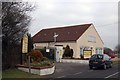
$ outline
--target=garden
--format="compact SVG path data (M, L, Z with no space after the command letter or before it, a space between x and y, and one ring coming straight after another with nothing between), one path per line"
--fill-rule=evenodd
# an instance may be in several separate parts
M17 63L16 68L11 68L3 71L2 73L2 77L3 79L6 78L29 78L27 77L32 78L40 78L43 76L38 76L41 74L33 73L32 74L33 69L38 70L40 73L40 70L42 70L54 67L54 63L53 59L48 58L48 57L42 55L45 55L42 50L43 50L45 49L39 50L34 50L34 48L31 52L27 53L25 59L27 60L23 61L23 63L22 64L18 64ZM28 69L28 72L25 71L18 68L24 68ZM31 69L31 73L29 73L29 65ZM29 63L28 56L30 56L30 65ZM49 73L48 71L47 75ZM54 68L53 71L54 73Z
M48 59L47 57L44 57L42 53L40 52L42 51L36 50L32 50L31 52L27 54L27 59L25 64L24 65L28 66L29 64L28 65L29 62L28 57L29 55L31 59L30 60L30 65L36 67L41 66L39 67L46 66L52 66L54 62L52 59Z

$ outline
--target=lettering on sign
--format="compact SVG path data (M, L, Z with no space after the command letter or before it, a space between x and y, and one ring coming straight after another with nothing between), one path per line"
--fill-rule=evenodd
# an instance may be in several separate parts
M22 53L28 53L28 36L26 34L24 37L23 35L22 46Z
M92 51L90 50L85 50L84 53L84 58L90 58L92 54Z

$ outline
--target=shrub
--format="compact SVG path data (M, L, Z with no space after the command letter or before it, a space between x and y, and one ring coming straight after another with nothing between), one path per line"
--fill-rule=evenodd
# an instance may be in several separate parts
M32 50L29 54L31 58L32 62L41 62L43 58L43 57L42 53L38 50Z
M46 51L46 47L45 47L41 49L37 49L40 50L40 52L44 55L42 56L49 58L47 59L51 59L54 60L55 48L50 48L51 47L47 48L48 49L50 50L50 52L46 52Z
M42 61L45 61L49 60L47 57L43 57Z
M71 53L70 51L70 57L73 58L73 52L74 54L73 49L70 49Z
M43 57L42 61L37 63L32 63L29 65L36 67L49 66L53 66L54 62L54 61L47 58L48 57ZM27 63L26 65L28 65Z
M67 45L63 54L63 58L66 57L71 57L72 59L73 55L73 49L70 49L69 45Z

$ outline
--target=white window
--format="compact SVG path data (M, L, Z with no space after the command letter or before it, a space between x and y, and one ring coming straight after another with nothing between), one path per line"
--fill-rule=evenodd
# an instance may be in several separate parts
M88 42L94 42L95 44L96 40L96 37L95 36L89 35L88 38Z
M102 48L96 48L96 54L102 54Z
M80 55L83 55L83 49L85 49L81 47L80 50Z

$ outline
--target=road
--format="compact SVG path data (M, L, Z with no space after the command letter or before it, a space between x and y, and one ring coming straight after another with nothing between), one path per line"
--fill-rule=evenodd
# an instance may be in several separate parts
M118 69L118 64L113 64L113 67L106 70L101 69L97 69L91 70L89 69L88 64L84 64L72 63L55 63L56 67L55 73L51 75L45 76L41 76L44 78L105 78L103 79L112 78L118 78L118 76L120 73L120 71Z

